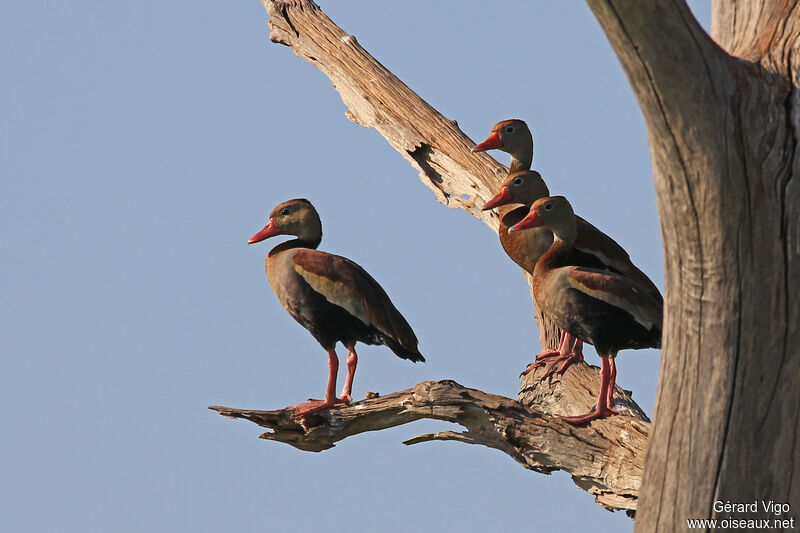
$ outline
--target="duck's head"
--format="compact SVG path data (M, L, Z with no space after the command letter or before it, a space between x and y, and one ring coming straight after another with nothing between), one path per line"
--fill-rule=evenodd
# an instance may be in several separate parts
M486 140L472 148L472 152L484 151L492 149L498 149L510 154L513 160L523 162L527 161L527 167L529 168L532 161L534 145L532 135L527 125L523 120L517 119L510 119L501 121L495 124Z
M512 232L530 228L543 227L551 230L555 233L566 233L570 228L575 226L575 216L572 207L565 197L561 196L552 196L539 199L534 202L528 214L524 219L509 229Z
M314 206L307 199L293 199L281 203L272 210L268 222L263 229L251 237L247 244L256 243L277 235L293 235L304 241L317 242L321 239L322 231L320 218Z
M535 171L525 170L511 173L506 179L497 194L484 205L481 209L486 210L509 204L522 204L528 206L532 205L537 199L549 196L549 191L540 174Z

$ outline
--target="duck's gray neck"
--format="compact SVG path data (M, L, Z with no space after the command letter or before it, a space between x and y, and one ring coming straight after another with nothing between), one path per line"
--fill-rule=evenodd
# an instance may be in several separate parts
M553 243L546 253L540 258L535 267L535 271L554 269L564 266L573 249L577 231L574 223L565 228L552 229L553 235Z
M512 154L510 163L509 174L520 171L526 170L530 170L532 163L532 153L530 156L519 158L516 155Z

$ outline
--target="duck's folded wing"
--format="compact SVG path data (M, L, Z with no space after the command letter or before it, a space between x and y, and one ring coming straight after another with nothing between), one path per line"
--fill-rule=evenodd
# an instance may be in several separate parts
M615 274L577 267L573 267L568 270L567 279L570 287L592 297L628 312L639 323L647 329L651 329L654 325L660 330L662 326L663 312L662 304L656 300L647 290L625 278Z
M663 303L663 298L660 292L653 282L639 269L633 264L628 253L612 238L581 217L576 216L577 232L575 246L578 250L595 256L608 266L621 273L632 281L640 286L652 295L654 299Z
M390 336L405 346L416 347L417 341L415 334L405 319L395 307L380 284L358 264L344 257L316 250L303 249L294 254L294 267L296 272L317 292L326 298L330 303L340 306L367 325L371 325L386 335Z

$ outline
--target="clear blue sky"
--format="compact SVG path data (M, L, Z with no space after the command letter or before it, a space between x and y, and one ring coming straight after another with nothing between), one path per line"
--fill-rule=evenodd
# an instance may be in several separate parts
M0 530L17 532L420 531L627 531L633 523L622 514L603 511L563 473L546 476L526 471L500 452L454 443L427 443L405 448L400 441L423 432L457 428L429 421L352 438L319 455L259 440L259 427L205 410L212 404L271 410L322 394L327 372L325 351L283 311L267 285L262 261L273 242L245 246L277 202L294 197L309 197L323 217L323 249L355 259L380 281L416 331L428 363L412 365L382 347L363 347L353 395L400 390L427 379L453 379L467 386L515 397L519 373L539 349L528 288L518 268L504 255L495 234L467 213L440 206L409 165L374 132L347 121L343 104L323 73L268 40L267 17L259 2L17 2L6 4L0 27L3 75L0 79L0 188L2 305L0 309L0 400L5 408L0 456ZM487 8L485 2L324 2L322 8L379 60L478 142L500 118L520 117L530 122L536 141L535 165L554 193L568 196L578 212L623 244L639 266L663 288L663 258L643 119L618 62L584 2L508 2ZM652 414L660 351L622 352L618 380ZM708 3L697 2L702 22L709 23Z

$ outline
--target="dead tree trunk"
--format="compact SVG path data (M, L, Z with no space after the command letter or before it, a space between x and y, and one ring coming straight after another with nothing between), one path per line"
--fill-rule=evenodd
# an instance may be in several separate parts
M745 502L765 499L792 504L792 510L800 509L800 386L800 180L800 160L797 149L800 115L797 85L800 72L800 3L785 0L715 1L713 7L712 40L699 25L683 1L650 2L588 0L591 7L619 57L646 117L666 258L666 308L665 335L655 415L637 527L641 531L676 531L686 527L686 519L730 516L713 510L714 500ZM761 510L738 518L771 518Z
M667 278L665 336L654 426L637 525L643 531L675 531L685 529L687 519L716 517L713 501L750 502L763 499L800 506L800 465L800 389L797 385L800 368L800 205L800 159L797 155L800 108L797 87L800 70L800 6L788 1L715 2L713 40L699 26L683 1L587 0L620 59L643 109L647 124L665 249ZM271 40L286 45L328 75L347 106L350 120L378 130L417 170L442 204L463 208L496 229L494 214L475 211L474 206L492 195L506 170L487 156L467 153L473 142L382 66L308 0L261 0L270 16ZM284 424L281 414L217 408L224 415L248 418L275 430L270 439L323 448L355 432L401 424L422 413L468 426L466 434L439 433L443 438L494 446L517 458L534 456L553 443L546 430L535 439L522 439L503 424L480 425L479 420L500 421L508 412L502 402L470 393L480 418L460 418L449 388L440 396L426 394L420 411L410 390L390 395L400 403L364 425L337 426L345 418L371 412L378 399L331 411L326 424ZM593 494L613 495L598 501L611 508L635 509L639 481L619 483L605 472L583 478L580 462L561 461L548 454L549 467L569 470L583 489L594 484ZM541 414L587 408L569 397L557 400L564 388L537 385L534 374L524 381L519 400ZM555 345L554 329L539 320L542 345ZM597 376L572 376L570 369L565 377L596 388ZM605 440L623 445L646 436L646 425L638 435ZM621 416L597 422L599 428L611 424L622 434ZM560 421L542 417L557 434ZM585 440L580 427L572 437ZM610 458L609 449L596 456Z

